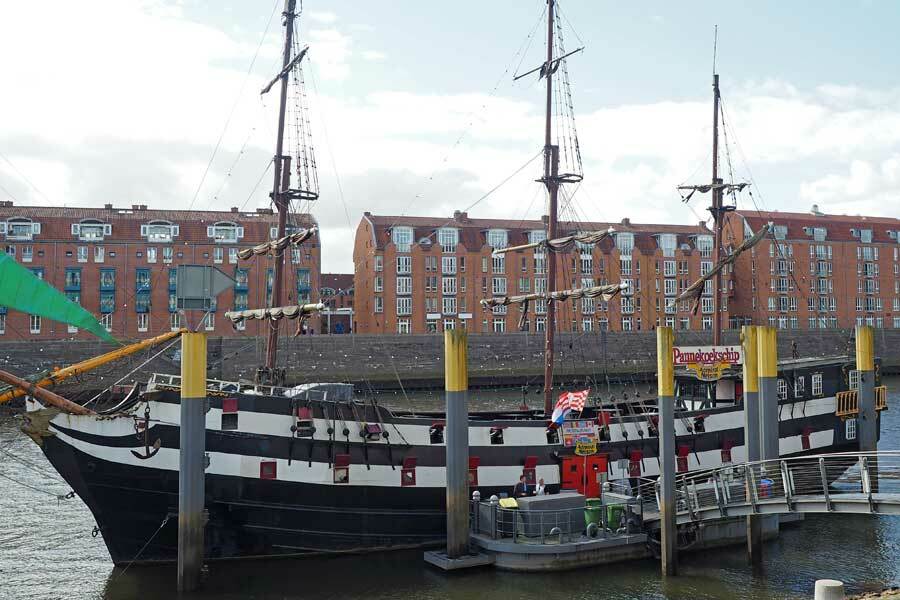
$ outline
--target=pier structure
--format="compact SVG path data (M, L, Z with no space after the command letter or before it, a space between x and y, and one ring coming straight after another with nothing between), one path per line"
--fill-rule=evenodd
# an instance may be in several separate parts
M856 362L856 367L858 374L858 392L859 396L857 426L857 434L860 451L877 451L878 423L875 395L874 329L870 326L858 325L855 330Z
M657 334L659 441L659 454L661 462L661 474L658 486L658 501L661 526L661 567L663 575L673 575L677 574L676 551L677 533L675 519L675 452L674 407L675 401L674 382L673 347L674 333L671 327L658 327Z
M742 369L743 373L744 435L748 463L760 460L760 421L757 342L757 326L747 325L742 328L741 339L744 357ZM748 559L751 565L758 569L762 564L762 529L760 519L754 515L749 515L746 522Z

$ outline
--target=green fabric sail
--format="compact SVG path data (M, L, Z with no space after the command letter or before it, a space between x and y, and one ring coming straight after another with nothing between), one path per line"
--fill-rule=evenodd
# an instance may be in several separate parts
M116 341L90 312L70 300L62 293L21 265L4 252L0 251L0 306L5 306L26 313L36 315L87 330L105 341Z

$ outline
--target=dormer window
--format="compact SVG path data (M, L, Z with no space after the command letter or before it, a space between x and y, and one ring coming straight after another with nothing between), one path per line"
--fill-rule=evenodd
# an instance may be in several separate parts
M787 236L787 226L783 225L774 225L774 236L776 240L785 240Z
M528 237L529 243L536 243L541 242L547 239L547 235L546 231L541 229L542 230L532 230L528 232Z
M290 225L286 225L285 230L285 236L291 235L305 229L305 228L297 226ZM270 239L274 240L278 238L278 230L277 226L275 227L270 227Z
M7 240L29 241L33 239L33 235L40 234L41 230L41 225L27 218L12 218L7 221L0 224L0 233L5 233Z
M619 250L620 254L630 256L632 253L634 245L634 234L629 232L623 232L614 234L617 249Z
M713 249L713 235L696 235L696 248L700 253L701 257L706 258L712 257Z
M822 227L804 227L803 229L805 234L813 236L814 241L825 241L827 236L827 229Z
M394 245L396 246L397 252L407 253L410 252L413 236L413 229L410 227L398 227L400 226L391 228L391 238Z
M71 224L71 234L79 237L77 238L82 241L103 241L106 236L112 235L112 225L96 220L91 219Z
M662 252L664 257L674 257L675 250L677 246L677 236L674 234L659 234L657 237L658 245Z
M215 224L207 227L207 236L215 241L215 243L236 243L244 237L244 228L239 226L235 223L231 222L219 222Z
M453 228L440 228L437 233L438 241L444 253L453 253L456 251L456 247L459 242L459 233L457 229Z
M146 238L148 242L168 243L173 241L173 238L179 235L179 226L165 221L153 221L149 223L141 226L141 236Z
M501 229L492 229L487 231L486 238L487 244L494 250L507 248L508 244L508 234L507 230Z
M872 229L860 229L859 233L860 243L872 243L873 235Z

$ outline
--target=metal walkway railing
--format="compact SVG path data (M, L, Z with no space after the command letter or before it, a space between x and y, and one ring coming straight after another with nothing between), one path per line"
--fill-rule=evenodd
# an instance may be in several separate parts
M676 522L684 523L755 514L774 514L796 512L819 512L900 514L900 451L840 453L755 462L684 474L676 477ZM657 511L645 512L645 521L659 520L659 491L657 483L656 493Z

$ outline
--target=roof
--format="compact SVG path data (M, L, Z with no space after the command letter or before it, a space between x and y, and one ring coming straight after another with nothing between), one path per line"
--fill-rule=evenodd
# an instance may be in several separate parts
M336 291L341 290L348 290L354 287L354 274L334 273L322 273L320 276L320 287L325 288L331 288Z
M134 205L130 208L117 208L109 204L103 208L81 207L21 206L6 201L0 203L0 221L16 218L27 218L42 224L40 233L35 235L35 241L48 240L72 240L71 224L90 219L113 225L112 239L127 240L141 240L141 225L154 221L167 221L180 227L179 240L194 240L207 238L206 227L218 222L234 222L245 228L244 243L269 240L269 229L277 224L277 214L269 209L243 212L233 209L228 211L170 210L149 209L144 205ZM315 220L310 214L291 214L288 220L293 225L305 227L315 224Z
M823 227L827 229L826 241L837 241L859 243L859 237L852 235L851 229L871 229L873 233L873 243L897 243L897 239L890 237L889 231L900 232L900 219L887 217L832 215L820 213L801 213L770 211L737 211L747 222L754 231L768 222L788 226L787 239L812 240L812 236L805 233L804 228Z
M426 238L433 244L437 242L434 236L437 229L444 227L459 229L459 243L472 252L479 250L485 245L485 232L491 229L502 229L508 231L508 245L528 244L528 231L545 229L545 220L520 220L471 218L465 213L458 212L451 218L434 217L396 216L365 214L365 218L373 224L377 248L382 248L389 242L391 228L400 226L413 227L413 242L417 243ZM625 219L619 222L578 222L562 221L558 224L560 235L565 235L579 231L604 230L611 227L617 232L635 233L635 245L642 253L651 254L656 251L657 245L652 236L665 233L676 233L678 244L686 243L691 235L712 233L704 226L669 224L638 224ZM598 245L604 250L609 250L614 246L611 240Z

